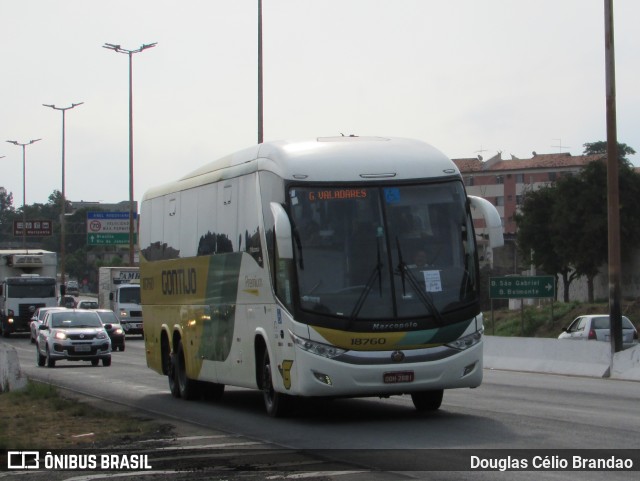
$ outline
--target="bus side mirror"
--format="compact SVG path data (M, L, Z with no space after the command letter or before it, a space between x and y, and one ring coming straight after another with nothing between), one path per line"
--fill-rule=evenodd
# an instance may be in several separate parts
M468 196L472 209L479 209L485 221L486 226L489 238L489 246L492 248L504 246L503 229L501 219L495 207L490 202L483 198L475 196Z
M275 202L271 202L270 205L272 213L274 217L275 235L277 252L279 259L293 259L292 234L291 225L286 212L281 204Z

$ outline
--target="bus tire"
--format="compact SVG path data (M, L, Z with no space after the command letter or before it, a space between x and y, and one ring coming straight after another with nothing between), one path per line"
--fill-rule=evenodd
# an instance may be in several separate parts
M199 396L199 386L197 381L188 378L186 371L186 363L184 353L183 345L180 339L178 343L175 356L176 360L176 376L180 397L186 400L192 400Z
M178 386L177 371L177 363L175 354L171 353L169 356L169 360L167 372L168 382L170 391L173 397L180 398L180 391Z
M283 417L288 414L291 402L291 398L288 395L275 391L273 387L273 377L272 368L268 352L266 348L264 350L261 373L262 373L261 385L265 407L268 415L272 417Z
M418 392L411 393L411 397L416 410L421 411L434 411L439 409L442 403L443 395L443 390L426 391Z

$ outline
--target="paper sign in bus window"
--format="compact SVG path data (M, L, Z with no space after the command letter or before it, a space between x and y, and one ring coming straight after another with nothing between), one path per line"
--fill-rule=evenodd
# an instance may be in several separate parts
M442 292L442 285L441 278L439 270L426 270L422 271L424 276L425 284L425 288L426 292Z

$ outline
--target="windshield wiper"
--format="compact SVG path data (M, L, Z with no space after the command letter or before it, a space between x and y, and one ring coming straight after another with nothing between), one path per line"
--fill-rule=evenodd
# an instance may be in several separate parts
M403 296L406 296L406 279L417 294L421 301L434 316L438 325L443 325L444 323L442 316L431 298L426 291L421 289L419 282L411 271L408 266L403 260L399 239L396 236L396 240L399 263L397 267L398 273L400 274L402 283L402 292Z
M382 298L382 269L383 265L381 261L381 257L379 241L380 240L376 239L377 253L377 262L368 279L351 313L350 318L352 320L356 318L363 306L370 292L376 277L378 277L379 289L380 295Z
M303 256L302 251L302 245L297 227L294 224L293 229L293 238L295 242L298 251L299 257L299 269L304 270Z

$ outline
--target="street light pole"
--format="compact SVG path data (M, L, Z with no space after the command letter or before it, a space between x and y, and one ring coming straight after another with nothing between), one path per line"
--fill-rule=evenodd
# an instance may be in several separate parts
M73 103L68 107L56 107L55 105L45 104L42 105L62 112L62 180L61 203L61 213L60 226L61 244L60 248L61 256L61 285L65 285L65 244L66 240L65 231L65 218L66 206L65 183L65 117L66 111L83 104L83 102L78 103Z
M121 53L127 54L129 58L129 265L134 266L134 179L133 160L133 109L132 68L132 60L133 54L142 52L142 51L156 46L158 42L150 44L143 44L140 48L133 50L125 49L118 45L106 43L102 47Z
M607 182L608 238L609 303L610 323L611 359L613 363L614 353L623 350L622 335L622 319L620 302L621 298L620 279L621 267L620 234L619 191L619 165L617 135L615 73L614 26L613 19L613 0L604 0L605 24L605 48L606 112L607 140Z
M10 140L6 141L18 146L22 146L23 156L23 216L22 228L23 234L23 247L27 253L28 251L26 245L26 146L34 143L43 139L33 139L26 143L20 143L16 141Z
M258 0L258 74L258 144L263 143L264 136L263 133L263 64L262 41L262 0Z

